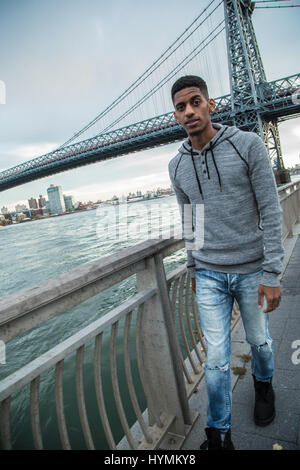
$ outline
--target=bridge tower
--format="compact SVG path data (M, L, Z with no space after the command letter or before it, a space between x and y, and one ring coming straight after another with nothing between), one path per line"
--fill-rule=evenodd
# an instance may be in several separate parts
M269 91L269 87L257 42L251 18L254 8L254 3L250 0L224 0L224 6L227 44L228 60L231 94L232 117L234 125L258 133L264 140L271 162L275 175L278 184L290 181L290 176L288 172L284 167L278 129L278 124L277 120L269 121L264 118L262 103L268 95Z

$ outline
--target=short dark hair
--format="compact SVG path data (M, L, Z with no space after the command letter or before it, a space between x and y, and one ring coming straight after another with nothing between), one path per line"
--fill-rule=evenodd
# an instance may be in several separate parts
M171 91L172 100L174 103L174 98L175 94L185 88L191 87L195 87L199 88L201 92L207 100L209 97L207 86L205 81L201 78L197 76L191 75L185 75L187 76L180 77L173 85Z

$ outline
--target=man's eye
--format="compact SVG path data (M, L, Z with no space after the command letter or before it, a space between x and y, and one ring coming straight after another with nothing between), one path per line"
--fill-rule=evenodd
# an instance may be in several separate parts
M181 112L185 109L184 108L183 106L179 106L178 108L177 106L177 111Z
M200 100L194 100L193 105L196 106L200 105Z

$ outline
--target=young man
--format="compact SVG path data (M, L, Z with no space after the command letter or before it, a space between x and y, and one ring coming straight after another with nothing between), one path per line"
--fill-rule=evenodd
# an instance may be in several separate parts
M272 341L268 329L268 314L279 306L281 295L279 276L281 272L283 255L281 221L281 210L274 176L264 144L256 133L242 131L238 128L212 123L210 114L215 110L215 101L209 98L206 82L195 76L185 76L175 82L171 91L176 120L187 132L188 138L179 149L179 153L169 162L169 174L182 215L182 222L186 222L185 214L192 212L194 239L189 241L184 228L184 239L190 242L197 241L187 251L188 267L192 280L192 287L195 292L201 326L207 345L207 355L204 367L208 398L206 440L199 448L206 449L234 449L231 439L231 412L232 394L230 378L230 359L231 351L230 328L231 315L234 299L238 302L247 340L251 347L252 356L251 363L255 392L254 420L257 425L263 426L268 424L274 419L275 413L272 379L274 366L273 360ZM204 208L202 225L203 243L197 246L198 227L196 219L197 207Z

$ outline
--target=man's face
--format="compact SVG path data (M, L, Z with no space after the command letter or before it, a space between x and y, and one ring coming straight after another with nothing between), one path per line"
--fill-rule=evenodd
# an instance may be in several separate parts
M174 95L174 105L175 109L174 116L176 120L186 131L189 136L194 136L202 133L210 122L210 114L215 108L215 104L214 99L206 99L198 87L189 87L181 90Z

